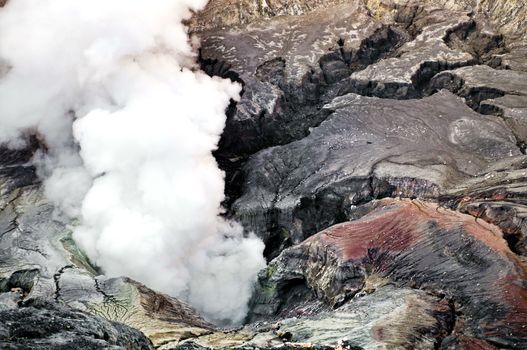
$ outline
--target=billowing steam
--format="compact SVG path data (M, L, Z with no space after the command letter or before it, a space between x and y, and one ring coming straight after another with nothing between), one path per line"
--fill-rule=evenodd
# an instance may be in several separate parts
M46 176L46 193L70 215L80 216L82 225L73 235L77 242L108 275L127 275L161 291L183 298L213 320L231 319L235 322L242 320L257 271L264 266L262 242L253 237L244 237L242 227L219 217L224 189L224 178L211 153L216 147L225 123L225 111L230 99L237 99L241 87L226 80L211 78L197 70L194 63L195 56L182 21L205 5L206 0L10 0L0 12L0 58L4 67L0 84L0 141L19 147L21 131L33 129L45 138L50 151L37 159L41 173Z

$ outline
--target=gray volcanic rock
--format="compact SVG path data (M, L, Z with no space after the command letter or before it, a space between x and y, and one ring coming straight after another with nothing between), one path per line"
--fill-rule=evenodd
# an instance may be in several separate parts
M403 101L373 98L350 94L336 99L324 108L330 116L306 138L289 144L264 150L251 157L244 167L243 195L232 205L235 215L248 229L253 230L268 243L267 255L272 256L284 241L299 243L313 233L345 219L351 207L379 197L395 196L435 198L453 183L467 177L476 175L490 163L502 158L521 154L510 131L502 121L496 118L477 114L465 105L461 99L443 90L427 99Z
M221 147L223 152L238 154L249 154L268 146L285 143L305 136L309 127L319 124L324 118L316 112L321 106L321 97L327 89L366 64L386 56L408 39L408 34L394 26L384 25L369 16L359 2L352 2L313 11L301 16L291 17L279 17L266 21L256 21L250 24L216 28L198 32L201 42L201 52L202 67L211 74L232 78L244 83L244 92L240 101L232 111L228 120Z
M347 349L351 350L372 349L433 349L451 330L455 316L448 301L428 294L422 291L408 288L398 288L386 285L357 298L334 310L322 312L316 315L303 314L273 322L270 327L258 322L256 327L247 327L245 332L252 332L252 340L237 343L236 349L296 349L300 348L311 349ZM204 339L196 338L165 349L208 349L207 344Z
M358 348L401 348L432 349L439 340L450 332L453 322L454 316L448 301L428 295L422 291L403 288L399 289L392 286L383 286L370 293L355 299L331 312L326 312L310 317L290 318L278 323L279 331L290 336L291 341L318 345L331 344L338 344L344 338L349 346L354 346Z
M469 214L477 218L499 226L513 251L522 255L527 255L527 204L525 200L527 196L527 157L521 156L502 160L486 169L480 176L468 179L455 186L440 197L440 203L444 206Z
M206 26L194 24L193 28L202 40L201 56L203 68L211 74L230 78L244 83L244 91L240 103L232 105L217 156L222 166L227 172L227 207L241 196L247 183L238 169L246 156L266 147L283 144L306 137L311 127L316 127L328 117L327 110L321 110L323 104L349 92L392 98L406 98L426 95L429 81L439 71L493 59L502 47L502 37L488 28L487 18L477 17L477 22L470 9L442 4L449 10L424 6L414 3L397 3L377 5L374 1L334 5L322 10L303 1L293 2L303 8L296 17L270 15L259 12L246 21L234 17L220 24ZM302 211L314 214L312 227L307 228L304 219L293 222L288 218L279 218L285 212L267 204L264 226L260 220L262 215L242 214L233 206L235 216L242 219L248 228L257 230L270 243L265 255L272 256L285 245L300 241L304 235L301 231L315 232L343 219L345 215L339 208L342 195L337 193L333 199L304 200ZM212 23L221 17L216 14L221 10L221 0L212 1L204 14L197 16L197 21ZM322 203L336 213L328 216L317 209ZM513 122L521 117L513 117L508 124L521 131L522 123ZM390 190L383 185L377 191L390 195ZM285 228L279 221L289 221Z
M249 0L210 0L205 9L192 19L192 27L202 30L207 29L246 24L261 20L269 19L274 17L287 15L296 16L305 14L320 8L327 8L339 4L345 3L345 0L295 0L291 1L277 0L268 0L264 2Z
M102 348L115 349L282 349L343 350L376 349L527 349L526 264L522 256L527 254L527 158L523 155L527 138L526 63L526 7L521 0L211 0L205 11L189 21L192 33L201 37L200 64L207 73L236 80L244 86L241 100L230 105L225 132L216 156L227 172L227 212L265 240L267 259L276 257L260 275L247 325L237 329L218 329L201 319L187 304L126 278L107 278L91 263L71 238L75 222L63 216L45 197L31 160L37 148L46 153L46 144L34 135L25 150L0 149L0 349ZM389 199L383 197L418 197L431 202Z
M518 140L525 149L525 143L527 143L527 95L522 96L518 95L504 95L506 96L481 101L479 110L482 114L491 114L499 116L503 118L511 128Z
M527 37L527 9L521 0L384 0L362 0L368 11L377 18L383 18L388 21L392 21L397 14L393 12L393 8L410 7L415 6L433 8L451 11L469 11L476 16L487 20L496 28L500 29L510 42L516 43ZM251 23L260 20L264 20L278 16L293 15L302 15L321 8L326 8L347 2L342 0L268 0L264 2L251 0L211 0L204 11L193 19L193 26L202 29L206 29Z
M299 322L318 324L311 327L323 339L325 329L337 328L343 331L353 323L353 316L340 314L344 310L361 314L361 304L367 304L372 315L386 305L384 318L390 319L390 303L397 304L400 293L405 296L408 287L425 291L439 299L418 297L419 301L410 306L402 307L393 315L403 327L409 329L409 335L398 338L404 331L386 327L378 332L370 331L373 340L386 341L393 331L396 343L395 348L434 348L432 344L420 345L422 331L430 327L436 331L435 349L444 339L447 345L454 338L461 336L476 338L490 346L521 349L527 347L527 306L525 278L527 265L510 251L499 229L492 225L476 221L470 216L439 208L435 205L418 201L385 199L372 204L360 219L334 226L311 237L297 246L284 250L260 276L258 288L254 297L251 318L255 320L273 318L301 317ZM333 307L345 304L334 311L332 322L323 323L326 313L313 309L313 303L305 299L296 299L296 307L290 308L290 301L300 288ZM311 334L292 320L290 330L292 337L311 338ZM351 344L372 348L371 344L365 345L359 329L347 334L348 339L358 341ZM382 301L387 284L398 289L387 292L389 297ZM362 326L369 327L368 314L360 317ZM302 315L319 313L308 321L302 321ZM435 336L428 336L426 340L431 341ZM442 298L445 308L440 307Z
M527 63L525 59L527 56L527 40L522 40L520 46L515 47L511 48L509 52L502 57L502 65L507 68L512 70L519 71L527 72Z
M250 25L221 28L199 33L202 43L201 54L204 59L220 59L229 64L231 69L243 77L251 75L258 75L258 70L263 68L264 64L278 58L282 59L285 64L283 71L284 78L292 83L301 83L301 81L328 51L339 48L338 39L342 39L342 46L346 49L358 48L364 38L371 34L382 26L364 13L358 4L345 4L315 11L303 16L289 17L280 17L268 21L252 23Z
M477 22L478 31L483 35L476 35L475 47L481 47L482 43L494 41L502 36L507 46L506 50L497 51L492 62L500 62L501 66L518 71L527 71L527 35L527 8L523 0L422 0L418 1L412 0L363 0L371 13L389 23L394 21L398 15L393 12L393 8L409 8L411 13L413 8L418 8L420 12L425 8L433 8L439 11L466 12ZM467 35L472 36L470 28Z
M411 98L420 96L420 89L433 75L443 70L474 64L476 60L472 55L464 51L450 48L446 43L447 38L452 32L466 30L473 25L473 20L465 13L461 12L437 11L423 11L414 13L408 26L419 22L419 27L413 30L419 33L414 40L403 45L398 51L396 57L383 60L369 66L364 70L352 74L349 80L349 86L344 88L351 92L357 92L364 95L394 98Z
M140 332L117 322L110 322L102 318L79 311L69 309L60 304L38 299L33 299L25 302L18 308L0 311L0 348L6 350L21 350L30 349L34 350L79 349L145 350L153 348L149 340Z
M527 142L527 73L508 70L498 70L482 65L477 66L465 67L450 71L443 72L435 76L432 80L430 86L433 89L447 89L465 98L468 105L484 114L492 114L500 116L508 123L518 139L522 142Z
M364 0L369 10L377 16L381 16L388 17L389 20L393 20L393 15L389 11L395 7L410 7L415 6L433 8L438 10L461 11L467 11L479 20L488 21L494 28L499 29L509 42L515 47L527 38L527 24L525 20L527 17L527 10L522 0L421 0L417 1L413 0ZM301 2L304 0L295 0Z
M488 99L488 97L497 97L505 95L527 96L527 87L525 81L527 78L527 73L519 72L508 70L497 70L485 65L480 65L476 66L466 67L440 73L432 79L431 86L436 89L442 89L447 88L453 92L457 93L463 97L469 99L468 103L475 108L484 100Z
M386 98L414 98L423 96L431 78L441 71L487 62L496 66L504 64L506 51L503 36L491 28L492 19L482 13L488 4L475 8L473 1L463 1L458 4L451 1L431 0L426 2L404 1L357 1L346 3L338 0L277 2L273 1L260 2L257 6L246 0L214 0L192 22L192 29L200 37L202 65L209 74L229 77L244 84L244 91L240 103L232 106L220 147L220 154L229 158L243 157L266 147L290 142L306 136L309 128L318 125L325 117L318 112L323 104L330 102L333 98L350 92ZM224 16L227 6L235 6L233 13ZM501 11L495 6L492 11Z

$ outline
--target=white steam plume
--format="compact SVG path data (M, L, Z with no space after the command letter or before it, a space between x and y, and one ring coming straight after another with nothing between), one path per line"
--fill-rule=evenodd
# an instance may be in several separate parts
M256 274L265 264L262 255L263 243L254 237L245 237L240 226L219 218L224 189L224 177L211 153L216 147L225 124L225 111L230 99L237 99L241 87L228 81L209 77L195 68L195 58L183 21L206 4L206 0L10 0L0 12L0 59L8 68L0 80L0 141L19 146L21 131L32 128L44 136L50 152L39 161L41 173L47 174L46 193L71 215L80 215L83 225L73 234L77 242L108 275L126 275L143 282L153 288L185 299L211 319L217 321L227 319L238 322L243 318Z

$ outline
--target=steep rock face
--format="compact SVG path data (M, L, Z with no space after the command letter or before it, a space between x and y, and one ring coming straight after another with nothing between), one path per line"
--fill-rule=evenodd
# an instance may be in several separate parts
M487 41L492 38L499 39L495 35L497 30L504 38L508 49L502 52L498 58L503 66L517 71L527 71L527 65L525 58L527 51L527 8L521 0L425 0L417 2L413 0L365 0L366 5L373 15L388 22L393 22L397 16L397 12L393 9L410 9L410 12L416 14L420 12L413 9L434 8L440 11L465 11L478 22L482 35L477 39Z
M525 329L527 305L525 280L526 264L510 251L501 233L495 226L476 221L470 216L439 208L435 205L416 201L387 199L372 204L360 219L334 226L285 251L269 265L268 270L260 275L259 286L253 301L252 319L296 316L313 309L309 301L299 302L295 308L283 308L293 291L285 286L292 283L303 283L304 288L332 307L348 302L350 307L364 298L360 293L376 293L377 289L387 284L400 288L417 288L445 299L454 310L456 319L449 336L445 338L445 346L455 338L462 336L479 339L499 347L524 348L527 344L527 333Z
M504 123L498 119L477 114L451 93L444 91L425 99L402 101L364 97L352 94L335 99L332 103L325 106L324 111L332 114L318 127L313 129L309 136L296 142L262 151L251 157L243 169L244 175L243 195L232 205L236 216L246 226L274 245L266 251L271 257L282 244L299 243L308 236L345 218L351 207L378 197L396 196L433 198L456 181L477 174L491 162L502 158L521 154L515 143L515 139Z
M336 4L341 4L345 2L341 0L294 0L290 1L276 0L211 0L204 11L194 19L194 26L201 29L245 24L264 19L269 19L276 16L305 14L317 9L330 7ZM527 31L526 23L527 9L521 0L422 0L418 2L414 0L356 0L352 2L364 4L374 14L378 17L391 17L394 7L412 6L417 3L446 10L462 11L467 10L489 19L495 27L500 28L502 32L513 39L525 38Z
M410 31L418 33L414 40L401 47L398 51L396 57L390 58L369 66L362 71L352 74L347 83L349 91L354 91L367 95L396 98L414 98L420 96L422 87L435 73L447 69L473 64L476 60L470 53L448 46L446 40L450 33L468 28L473 24L472 20L465 12L431 11L424 10L411 14L401 11L399 21L408 22L407 26L418 26L414 28L409 27Z
M489 20L494 27L499 28L501 32L507 36L512 42L519 43L521 39L525 39L526 31L526 27L527 10L522 2L517 0L422 0L418 2L411 0L364 0L370 10L378 15L385 15L389 14L389 9L396 7L406 7L413 6L417 4L424 5L428 7L446 10L463 11L467 10L476 16Z
M317 125L325 118L318 113L324 103L330 102L333 98L351 92L372 96L399 98L421 97L429 80L440 71L474 64L483 59L492 60L504 50L500 36L490 30L484 21L477 26L469 11L430 8L417 5L385 4L383 8L390 13L389 19L374 16L361 0L322 8L313 7L310 12L297 16L280 16L267 20L257 16L252 23L224 25L206 29L194 24L193 29L202 41L201 55L203 68L211 74L232 78L245 84L242 99L230 112L220 150L231 157L247 155L265 147L288 142L304 137L310 128ZM197 20L211 20L220 6L213 1L203 15L196 16Z
M486 167L485 162L475 165L459 153L475 151L474 157L481 157L476 148L486 149L490 142L503 153L489 161L524 152L524 100L518 92L522 85L522 73L495 69L488 67L522 69L507 63L508 57L522 47L521 29L496 25L499 21L519 23L525 16L524 8L515 3L479 1L430 0L421 2L403 0L361 1L334 4L324 9L308 1L289 1L287 6L301 8L298 12L276 11L272 13L264 10L270 3L253 2L259 8L249 17L232 16L220 23L213 20L220 17L222 0L211 1L205 13L197 16L194 23L205 20L210 26L193 25L194 30L202 40L202 58L209 73L235 78L245 84L242 100L232 108L217 156L227 172L227 205L233 204L233 215L268 241L267 256L272 257L287 245L299 242L306 236L346 218L348 205L360 204L376 197L399 195L432 198L462 179L480 172L455 169L458 163L480 170ZM291 159L284 159L283 152L272 148L251 157L240 172L239 168L247 155L269 146L284 144L299 139L310 140L309 133L332 114L331 110L322 106L348 93L399 99L420 98L436 92L442 88L446 88L466 99L466 103L478 112L502 117L514 135L501 145L499 141L480 141L486 145L467 142L438 162L422 166L422 159L409 156L396 172L404 172L406 184L395 184L365 172L363 182L340 183L348 174L332 163L336 156L317 166L305 165L311 171L307 183L292 173L296 173L326 146L319 144L306 152L297 147ZM313 178L323 178L325 183L339 182L335 185L308 187L314 184ZM465 108L460 104L452 109L452 114L464 114ZM348 159L350 164L362 157L348 154L341 159ZM269 166L254 159L266 158L260 154L268 154ZM408 151L419 153L422 147L415 147L409 145ZM500 84L505 92L496 94L495 84ZM464 82L462 74L474 77L472 82ZM405 129L409 120L395 122ZM260 182L269 183L268 188L262 188ZM323 171L333 167L335 171L328 173ZM349 150L346 145L333 146ZM429 110L437 108L432 101ZM466 132L463 125L457 132ZM387 178L399 176L388 173ZM387 124L382 120L380 129ZM474 106L475 95L479 99Z
M431 86L437 89L447 88L453 92L457 93L466 98L469 99L468 104L475 109L479 108L480 103L490 97L497 97L505 95L527 96L527 87L524 81L527 77L526 73L508 70L497 70L485 65L476 65L478 66L465 67L440 73L434 77Z
M305 136L309 128L321 122L323 117L316 113L321 106L321 97L325 91L342 79L350 75L354 68L363 65L365 60L382 58L385 54L405 41L405 33L393 27L383 25L368 16L356 2L317 10L305 15L296 17L280 17L264 22L258 22L239 27L216 28L199 34L202 41L201 55L203 68L211 74L230 77L243 82L244 90L241 100L231 114L228 120L221 146L222 152L230 154L249 154L272 145L285 143ZM242 134L243 138L236 136Z
M406 1L294 1L278 5L270 1L229 1L216 0L211 2L203 13L195 17L192 27L202 41L202 55L206 70L213 74L235 77L245 83L245 93L238 107L232 111L223 139L222 149L230 154L246 154L271 145L279 144L303 137L307 128L318 124L321 120L313 116L316 109L333 97L350 92L392 98L408 98L419 97L433 75L444 70L480 63L509 66L507 57L517 57L523 54L513 52L523 40L507 36L508 51L504 47L503 36L490 27L493 17L488 14L507 12L506 18L514 18L517 22L526 17L522 10L513 11L516 7L503 3L488 10L490 4L433 0L424 2ZM251 16L242 16L237 9L232 15L222 15L226 8L249 9L257 8ZM269 6L278 10L265 12ZM283 8L294 8L302 10L288 11ZM379 58L391 57L376 63ZM240 141L239 134L246 135Z

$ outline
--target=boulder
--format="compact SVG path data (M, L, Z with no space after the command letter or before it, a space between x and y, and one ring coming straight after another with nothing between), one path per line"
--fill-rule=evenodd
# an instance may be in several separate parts
M7 350L23 350L27 349L42 350L60 349L67 350L82 349L91 350L107 349L116 350L146 350L153 349L151 342L141 332L119 323L108 321L100 317L91 315L83 312L71 309L59 304L41 299L31 299L21 303L20 307L0 311L0 348Z

